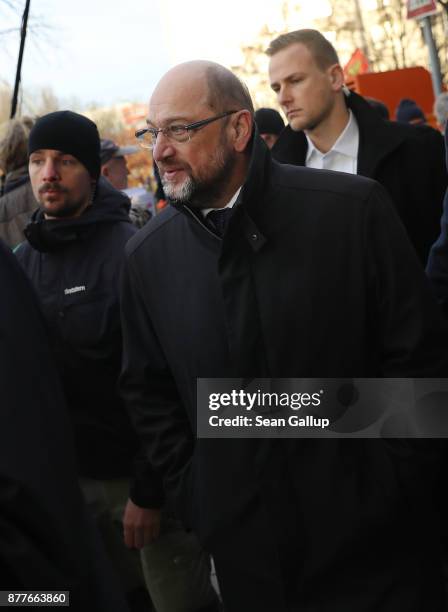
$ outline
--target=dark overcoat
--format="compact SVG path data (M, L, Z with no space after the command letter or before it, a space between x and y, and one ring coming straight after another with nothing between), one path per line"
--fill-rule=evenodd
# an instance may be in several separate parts
M9 249L0 241L0 278L1 282L0 323L0 589L21 592L28 590L50 591L61 590L70 591L70 610L81 612L92 610L100 612L127 612L125 601L85 506L78 483L71 426L37 301L25 276Z
M428 258L427 269L427 273L439 302L446 316L448 316L448 188L444 196L443 213L441 220L441 228L439 237L432 247ZM445 130L446 164L448 170L448 123Z
M429 250L439 234L443 199L448 180L444 159L443 136L436 130L427 126L416 126L383 120L373 108L360 96L352 92L347 98L347 105L353 112L359 127L359 142L357 174L378 180L390 194L391 198L423 265L427 262ZM295 132L288 125L274 146L272 153L274 158L283 163L299 165L305 165L307 149L307 141L303 131Z
M259 138L255 137L251 166L223 240L214 235L191 209L169 207L128 242L122 296L124 347L122 391L154 465L164 474L166 486L177 502L179 511L214 556L226 608L230 612L302 612L438 611L444 609L439 547L432 509L432 485L437 471L430 458L409 445L382 440L195 440L197 377L401 377L445 374L446 333L422 269L384 189L377 183L366 178L277 164Z

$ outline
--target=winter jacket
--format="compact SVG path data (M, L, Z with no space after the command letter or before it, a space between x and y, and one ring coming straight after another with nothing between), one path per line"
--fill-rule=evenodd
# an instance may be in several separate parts
M446 347L447 333L424 273L383 187L363 177L282 165L272 161L264 142L255 137L250 169L223 240L215 235L192 209L168 207L131 239L127 246L122 295L124 354L121 388L153 465L163 474L166 485L186 523L193 527L214 558L226 609L236 612L259 611L349 612L442 611L445 601L437 528L431 501L439 460L410 445L382 439L217 439L196 439L197 378L318 378L435 376L447 374Z
M44 323L33 290L9 249L0 242L0 273L2 298L0 302L0 387L1 391L0 438L0 589L21 592L28 590L50 591L55 590L70 590L70 610L81 612L92 609L101 612L127 612L127 608L101 544L86 509L78 485L72 432L57 372L45 332Z
M46 220L41 210L36 211L25 231L27 241L20 246L16 253L20 263L37 291L49 331L69 409L74 423L75 438L80 475L93 478L116 478L128 476L133 472L133 460L139 447L123 403L117 392L117 380L120 369L122 347L118 287L125 243L136 231L129 219L129 199L101 178L93 203L78 218L63 220ZM141 505L142 499L133 499Z

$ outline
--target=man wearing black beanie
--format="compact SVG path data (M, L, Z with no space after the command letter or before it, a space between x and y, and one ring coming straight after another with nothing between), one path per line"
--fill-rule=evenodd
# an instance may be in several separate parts
M137 449L134 433L115 387L120 368L121 342L117 292L123 247L135 231L128 217L129 199L100 179L100 141L96 124L89 119L71 111L57 111L41 117L31 129L28 146L30 179L34 195L40 206L24 231L27 241L16 249L17 258L33 284L41 303L73 425L80 485L89 508L93 514L116 572L119 576L131 610L151 611L151 603L132 553L125 547L121 536L112 522L112 507L107 498L108 483L126 482L133 471L132 461ZM145 603L136 605L135 598Z
M58 111L45 115L39 119L31 131L29 138L28 150L30 154L39 149L56 149L72 155L78 159L87 169L92 178L97 179L100 173L100 141L96 124L86 117L71 111Z
M57 111L44 116L37 121L29 136L28 152L30 157L29 170L35 196L42 208L46 218L67 218L79 216L92 201L94 191L100 172L100 140L96 124L86 117L70 111Z
M138 441L122 401L117 392L117 382L121 366L122 346L118 295L124 245L137 230L129 219L130 200L100 175L100 139L95 122L72 111L57 111L41 117L31 130L28 145L30 178L34 195L40 206L25 229L26 240L16 251L18 259L37 291L48 326L73 424L81 488L90 507L93 511L107 548L126 593L131 612L151 612L153 608L146 589L139 557L127 548L143 549L142 558L149 587L153 573L163 574L163 567L149 567L148 558L155 558L150 545L157 539L157 548L165 546L160 531L160 509L164 501L161 481L144 459L138 456ZM196 547L190 552L182 540L182 553L166 549L165 554L177 574L163 575L164 583L158 586L157 596L164 604L164 584L170 583L167 599L175 591L186 593L185 581L193 594L197 583L199 606L191 605L192 601L181 601L178 606L157 606L157 612L199 609L217 598L209 582L208 558ZM170 553L182 560L181 567L171 562Z

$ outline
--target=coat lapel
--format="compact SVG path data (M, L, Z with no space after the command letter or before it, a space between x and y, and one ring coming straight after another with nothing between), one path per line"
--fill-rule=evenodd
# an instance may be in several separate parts
M229 348L233 365L238 376L252 376L259 372L268 377L268 370L266 358L266 348L263 344L263 334L259 303L256 295L251 267L252 258L248 256L248 252L256 253L265 246L266 239L258 222L260 213L263 209L263 200L269 190L269 183L271 158L268 150L256 132L252 144L252 155L247 177L235 206L235 211L229 223L228 230L224 237L219 262L219 270L225 307Z
M352 91L347 99L347 105L353 112L358 124L359 130L359 136L358 163L357 174L371 178L375 178L377 170L382 161L401 145L405 137L396 130L390 130L388 122L377 116L376 112L362 97Z
M349 108L353 111L359 127L360 137L358 155L358 169L357 174L371 178L375 178L377 170L382 161L401 145L405 138L403 134L398 129L390 130L388 122L379 117L374 109L358 94L351 92L346 101ZM272 150L273 158L282 163L304 166L306 161L307 141L303 131L295 132L287 125Z
M281 163L285 163L295 165L304 166L305 164L307 149L307 141L303 131L295 132L288 125L282 132L280 137L275 144L272 150L272 155L274 159Z

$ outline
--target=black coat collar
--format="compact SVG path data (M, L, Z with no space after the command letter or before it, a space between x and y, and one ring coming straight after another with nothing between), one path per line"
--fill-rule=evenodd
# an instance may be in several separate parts
M399 147L406 138L407 131L405 126L383 120L371 106L358 94L351 92L346 100L348 108L352 110L358 124L360 137L358 156L358 168L357 173L367 177L374 178L377 169L382 160ZM299 165L305 165L307 149L307 141L303 131L295 132L287 125L272 151L273 156L278 162Z
M374 178L377 169L381 161L386 158L402 144L406 140L407 129L397 123L384 120L378 114L362 97L352 91L347 100L347 105L352 111L358 123L360 136L358 156L358 167L357 174L368 177Z
M255 250L261 247L264 242L263 236L256 224L257 213L261 200L267 192L269 187L270 173L269 169L272 162L270 152L255 127L253 136L249 145L251 149L251 155L247 175L234 208L235 212L229 223L227 234L238 224L243 220L244 228L244 233ZM190 208L186 205L179 205L174 203L171 205L192 220L206 226L200 212Z
M257 128L255 126L251 144L252 150L250 162L246 179L240 194L240 198L242 203L249 214L253 214L257 208L257 202L265 195L269 188L270 173L269 169L272 162L269 149L259 135Z

